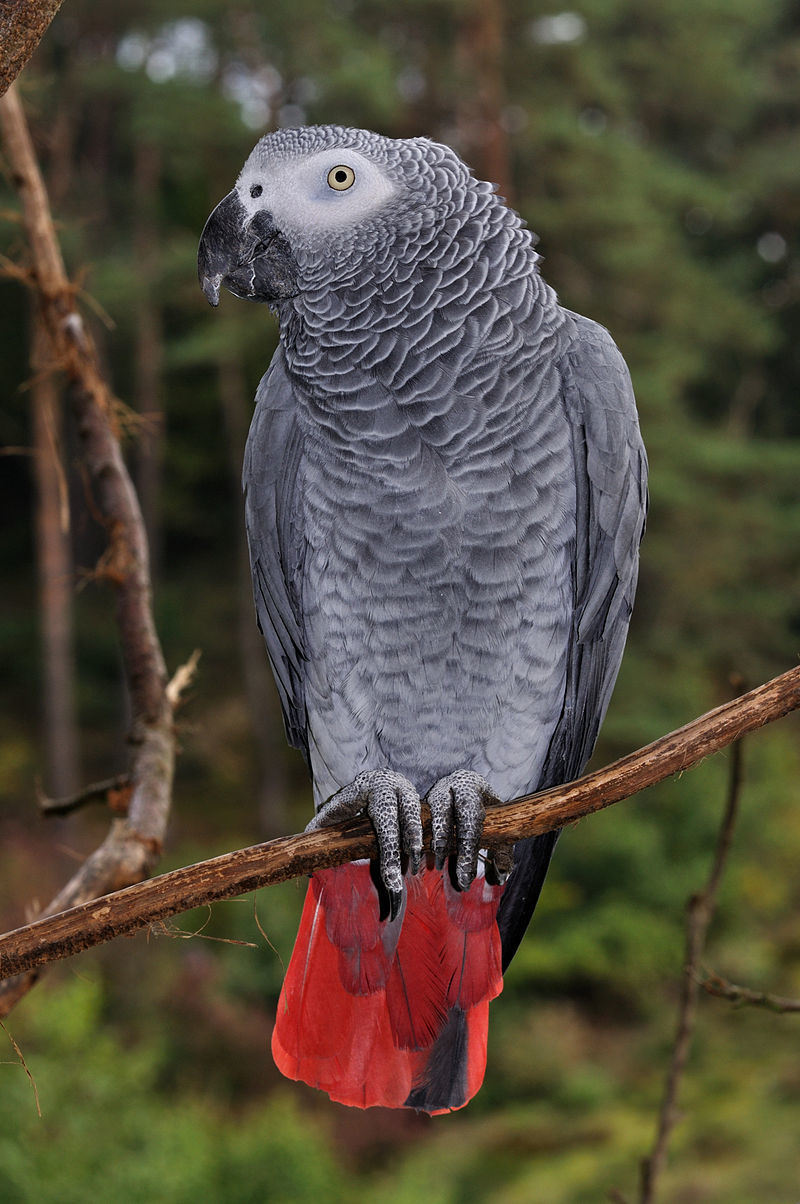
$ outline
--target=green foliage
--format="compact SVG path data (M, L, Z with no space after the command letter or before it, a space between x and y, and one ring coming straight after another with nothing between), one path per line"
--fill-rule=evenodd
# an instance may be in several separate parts
M324 1198L337 1202L365 1193L378 1204L411 1204L423 1193L437 1204L545 1200L550 1204L577 1204L604 1197L610 1188L632 1189L638 1157L649 1142L669 1028L654 1041L649 1028L623 1012L588 1021L582 1004L540 1000L533 1009L513 994L494 1007L489 1076L483 1092L467 1111L445 1118L374 1127L369 1116L325 1104L284 1083L264 1092L270 1073L267 1062L232 1096L220 1088L219 1075L226 1057L231 1078L258 1055L257 1046L236 1048L234 1035L217 1030L218 1049L195 1043L222 1003L237 998L240 986L232 981L195 991L209 1009L181 1017L171 1005L122 1020L113 992L127 971L112 965L102 974L85 964L80 975L43 984L14 1019L12 1028L38 1092L43 1116L38 1117L32 1086L9 1043L0 1063L0 1198L13 1204L85 1201L92 1196L173 1204L204 1198L231 1204ZM674 1162L664 1187L676 1201L699 1191L726 1204L746 1204L752 1198L789 1199L795 1186L793 1117L800 1094L800 1081L791 1060L774 1058L777 1041L792 1041L792 1019L722 1010L705 1015L684 1096L688 1120L677 1131ZM167 971L158 988L175 994L175 960L134 948L130 982L138 1007L149 991L136 986L137 967ZM176 1077L173 1049L183 1041L195 1063ZM245 1012L230 1013L239 1034L247 1028Z
M274 1093L265 1105L233 1114L206 1092L166 1092L158 1089L166 1042L160 1030L124 1048L104 1018L102 991L95 981L75 980L33 1004L25 1046L42 1107L42 1118L37 1118L31 1087L21 1068L16 1076L6 1071L0 1111L0 1198L12 1204L81 1204L94 1195L131 1202L177 1204L206 1198L233 1204L316 1200L322 1195L335 1202L346 1198L346 1182L321 1131L310 1148L304 1121L289 1091Z

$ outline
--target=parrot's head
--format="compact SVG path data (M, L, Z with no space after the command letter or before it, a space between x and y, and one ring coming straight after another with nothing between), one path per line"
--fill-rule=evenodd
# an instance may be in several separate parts
M239 297L276 305L287 298L337 285L356 287L367 262L372 275L392 275L402 262L419 261L450 218L474 207L476 195L492 195L492 186L473 181L467 168L451 149L424 138L390 139L367 131L328 126L280 130L261 139L247 159L234 189L215 207L204 228L199 247L198 272L202 288L211 305L218 305L221 285Z

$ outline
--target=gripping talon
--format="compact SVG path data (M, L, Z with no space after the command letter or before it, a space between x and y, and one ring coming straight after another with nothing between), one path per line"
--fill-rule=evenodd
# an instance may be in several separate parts
M401 854L407 855L411 873L417 873L421 863L423 835L419 795L413 785L401 775L389 769L377 769L363 772L324 803L307 826L307 832L329 826L354 817L365 810L375 830L378 846L378 861L379 875L389 897L389 918L395 920L402 906L404 892L401 859Z
M388 892L390 901L389 918L390 922L395 920L399 914L401 910L403 902L403 891L390 891Z
M455 865L454 884L461 890L467 890L476 876L479 850L486 805L500 801L486 779L473 771L463 770L451 774L437 781L426 796L431 812L434 856L437 869L443 869L450 851L455 833Z

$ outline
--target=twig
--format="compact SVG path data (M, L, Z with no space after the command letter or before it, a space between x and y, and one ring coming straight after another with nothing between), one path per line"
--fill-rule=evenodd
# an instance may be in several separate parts
M41 814L45 816L65 815L79 809L88 803L95 802L108 802L110 794L131 788L131 778L127 775L117 775L114 777L91 784L69 796L53 799L40 795L38 802Z
M24 1071L31 1085L37 1114L41 1120L42 1114L39 1098L38 1090L36 1082L27 1064L21 1049L18 1044L4 1024L0 1020L0 1028L4 1032L17 1056L19 1064Z
M178 668L166 687L166 695L174 713L178 707L186 690L194 679L201 656L201 650L195 649L186 663Z
M109 536L104 572L115 589L117 626L133 715L129 777L132 789L126 816L114 821L107 837L45 910L48 915L149 877L159 857L170 807L175 753L172 700L168 692L167 673L152 616L148 550L139 504L116 438L113 398L102 373L94 344L75 305L75 288L67 277L44 185L19 97L13 85L0 100L0 130L12 182L19 196L32 262L28 282L33 291L39 318L50 339L51 361L66 374L82 450L83 466L95 509ZM0 987L0 1016L5 1015L36 979L33 974ZM14 5L15 18L36 6Z
M189 909L376 853L375 836L366 818L333 828L282 838L231 853L172 872L0 936L0 977L68 956ZM800 668L794 669L632 754L569 785L561 786L488 810L482 834L489 848L558 828L608 806L693 765L744 734L800 707Z
M780 996L770 993L758 991L735 984L715 973L699 978L699 986L709 994L729 1000L735 1004L761 1007L777 1013L787 1013L800 1012L800 999Z
M717 838L712 866L705 886L691 898L687 909L684 972L680 997L677 1028L660 1110L655 1141L651 1152L642 1162L639 1204L651 1204L655 1197L658 1181L665 1165L670 1137L679 1117L678 1097L681 1080L686 1067L695 1026L699 988L698 975L709 925L714 913L720 883L730 849L738 813L742 776L742 745L740 738L733 744L727 798Z

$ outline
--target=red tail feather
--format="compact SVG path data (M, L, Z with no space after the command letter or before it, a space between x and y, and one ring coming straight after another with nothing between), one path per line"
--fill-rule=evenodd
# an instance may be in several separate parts
M294 949L279 1002L272 1047L276 1064L287 1077L304 1081L327 1092L336 1101L355 1106L417 1107L433 1113L463 1106L479 1089L485 1071L489 1000L501 992L500 941L495 919L502 889L477 878L468 892L456 892L441 873L427 868L418 877L408 877L405 912L393 922L380 922L378 896L367 864L357 863L316 873L311 880Z

